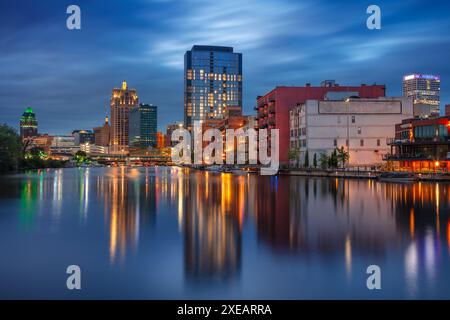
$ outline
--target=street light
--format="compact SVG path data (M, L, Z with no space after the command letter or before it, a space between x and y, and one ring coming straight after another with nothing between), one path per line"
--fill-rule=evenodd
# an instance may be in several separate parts
M349 108L350 98L346 98L345 101L346 106L347 120L347 137L346 141L347 151L348 156L350 156L350 151L349 147L350 143L349 138Z

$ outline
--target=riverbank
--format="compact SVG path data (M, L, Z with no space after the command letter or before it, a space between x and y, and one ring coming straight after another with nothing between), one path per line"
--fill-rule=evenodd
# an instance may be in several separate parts
M312 177L344 178L359 179L378 179L381 174L386 171L363 171L341 170L331 170L309 169L283 169L279 171L279 175L305 176ZM450 182L450 174L440 173L411 173L414 175L414 179L418 181L437 181Z

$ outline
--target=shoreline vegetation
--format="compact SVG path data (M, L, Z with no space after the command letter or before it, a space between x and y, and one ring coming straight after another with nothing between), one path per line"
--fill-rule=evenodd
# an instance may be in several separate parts
M0 126L0 174L4 174L31 170L35 170L53 168L62 168L67 166L68 161L63 161L51 159L41 148L34 147L30 147L27 143L22 141L15 129L4 124Z
M281 167L276 175L284 175L314 177L337 178L372 179L380 179L387 176L386 182L391 178L395 181L403 179L406 181L435 181L450 182L450 173L434 172L421 173L413 172L409 173L384 170L364 170L345 168L345 163L349 160L345 150L337 149L330 155L321 155L319 159L313 158L313 167ZM83 167L95 166L84 151L79 151L75 154L72 161L64 161L51 159L42 149L34 147L29 148L27 144L22 142L15 129L5 125L0 125L0 174L29 171L31 170L48 169L67 168L80 166ZM210 166L186 165L184 166L196 170L236 174L259 173L259 166L236 166L216 165ZM297 154L292 153L292 158L297 158ZM409 177L399 177L402 175L409 174Z

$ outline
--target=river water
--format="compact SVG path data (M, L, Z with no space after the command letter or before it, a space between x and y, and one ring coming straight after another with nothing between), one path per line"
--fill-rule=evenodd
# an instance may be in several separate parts
M118 299L377 299L450 298L450 183L425 183L393 184L368 180L313 178L280 176L236 175L198 171L174 167L149 168L81 168L46 170L0 177L0 298ZM81 271L81 290L68 290L66 267L77 264ZM378 265L381 271L381 290L368 290L366 283L369 265Z

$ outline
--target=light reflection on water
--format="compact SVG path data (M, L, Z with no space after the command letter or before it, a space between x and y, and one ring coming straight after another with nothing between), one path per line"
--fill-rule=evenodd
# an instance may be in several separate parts
M74 298L64 287L65 265L79 263L87 276L85 288L77 298L334 298L450 298L450 291L445 285L450 279L450 222L449 217L450 185L434 183L390 184L369 180L313 179L298 177L268 177L192 171L178 167L134 168L119 167L47 170L31 173L1 177L3 187L0 192L0 249L4 257L12 257L0 264L0 280L8 282L12 290L0 292L0 297L29 297ZM382 272L382 291L377 293L367 290L365 268L372 263L380 265ZM40 271L38 279L32 275ZM28 281L14 281L21 278Z

